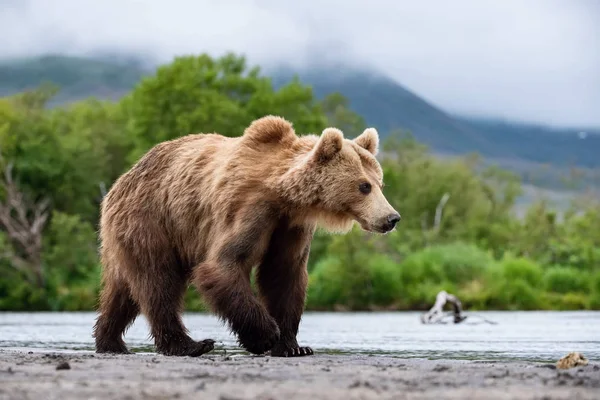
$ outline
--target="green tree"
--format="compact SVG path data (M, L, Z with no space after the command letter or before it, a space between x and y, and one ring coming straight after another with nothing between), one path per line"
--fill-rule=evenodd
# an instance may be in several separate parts
M260 75L259 67L248 69L244 57L230 54L214 59L205 54L197 56L178 57L172 63L159 67L155 75L146 78L122 101L128 120L128 131L135 141L135 149L129 159L132 163L156 143L192 133L210 133L215 132L228 136L239 136L252 121L267 114L277 114L292 120L296 130L300 133L319 131L325 127L326 121L318 103L313 98L312 89L295 80L275 92L269 78Z

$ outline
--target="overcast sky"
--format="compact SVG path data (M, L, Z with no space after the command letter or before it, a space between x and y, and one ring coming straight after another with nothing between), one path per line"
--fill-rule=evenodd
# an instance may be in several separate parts
M561 125L600 125L600 0L267 0L0 0L0 58L55 52L78 54L100 50L123 50L152 55L165 62L176 54L209 52L217 56L229 50L246 54L251 63L267 66L282 62L295 66L333 61L376 68L447 111L507 118Z

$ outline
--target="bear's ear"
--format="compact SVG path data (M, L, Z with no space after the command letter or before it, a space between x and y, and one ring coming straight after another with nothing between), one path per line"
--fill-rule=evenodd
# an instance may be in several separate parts
M344 139L343 134L339 129L335 128L326 128L322 133L315 147L314 151L314 155L316 159L320 162L326 162L332 159L342 148Z
M292 124L282 117L267 115L252 122L244 131L244 137L251 139L259 143L272 143L283 142L289 139L295 139L295 133Z
M363 133L354 139L354 142L361 147L365 149L375 156L378 152L379 142L379 138L377 130L374 128L366 128Z

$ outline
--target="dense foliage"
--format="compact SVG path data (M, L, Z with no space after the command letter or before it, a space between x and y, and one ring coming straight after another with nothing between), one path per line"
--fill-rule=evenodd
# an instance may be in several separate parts
M113 181L155 143L193 132L218 132L229 136L238 135L254 119L265 114L279 114L293 121L298 132L318 132L327 125L342 127L347 137L355 137L366 126L362 117L350 111L347 100L337 92L317 101L310 88L295 79L276 89L257 68L248 68L244 58L229 54L216 59L205 55L180 57L139 82L134 89L117 103L91 98L60 107L46 107L57 94L55 87L45 86L0 99L0 310L89 310L94 308L99 285L97 227L99 203ZM427 148L404 132L395 132L385 142L382 164L385 172L385 194L404 216L397 230L385 236L364 233L357 228L347 235L329 235L317 232L309 261L310 281L308 304L309 309L421 309L430 306L438 290L444 289L460 296L466 307L484 309L600 309L600 205L595 198L583 198L564 215L557 215L544 201L530 205L524 218L514 217L513 208L522 188L518 178L504 170L484 167L476 155L452 160L433 157ZM201 298L191 289L186 300L189 309L203 309Z

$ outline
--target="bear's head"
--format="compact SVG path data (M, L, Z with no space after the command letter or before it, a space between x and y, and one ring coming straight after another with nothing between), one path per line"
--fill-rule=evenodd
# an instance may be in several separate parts
M304 199L303 204L309 208L309 215L313 216L318 224L326 230L334 232L348 232L356 220L365 231L379 233L391 232L400 220L400 215L389 203L383 193L383 171L376 157L378 152L379 140L377 131L373 128L366 129L362 134L352 140L344 138L343 133L337 128L326 128L319 137L311 135L308 139L311 147L300 163L288 171L293 177L296 197ZM291 188L289 180L287 188Z

